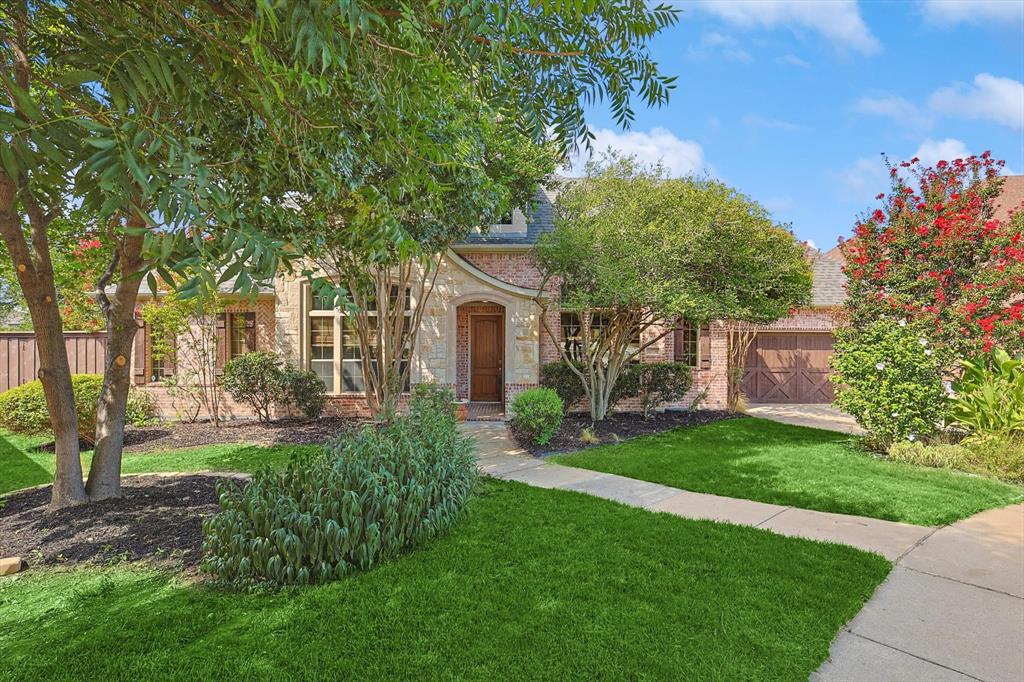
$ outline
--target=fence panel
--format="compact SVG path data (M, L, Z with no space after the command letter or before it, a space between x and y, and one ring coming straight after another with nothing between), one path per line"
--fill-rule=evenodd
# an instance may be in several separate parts
M24 384L37 378L39 363L34 332L0 332L0 392ZM70 367L73 374L89 373L94 374L102 373L105 365L106 357L106 335L102 332L65 332L65 343Z

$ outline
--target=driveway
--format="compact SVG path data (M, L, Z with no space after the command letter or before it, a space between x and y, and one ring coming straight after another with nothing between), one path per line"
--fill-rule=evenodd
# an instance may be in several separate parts
M753 403L746 408L746 414L779 422L801 426L837 431L862 436L864 432L856 422L853 417L827 404L779 404Z

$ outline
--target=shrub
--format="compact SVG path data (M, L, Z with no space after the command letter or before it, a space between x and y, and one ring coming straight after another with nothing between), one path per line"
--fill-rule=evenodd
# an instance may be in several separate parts
M270 421L270 409L273 404L282 402L284 397L283 382L284 372L280 358L276 354L266 351L256 351L241 355L231 360L225 365L221 379L221 386L236 401L247 404L254 410L259 421Z
M964 369L961 379L954 384L954 392L950 395L951 416L955 424L970 431L973 437L983 439L994 436L1010 437L1024 432L1024 361L1012 358L1002 349L993 349L992 353L972 361L960 361Z
M510 425L514 435L518 440L540 445L546 444L557 431L561 424L564 416L562 400L554 390L549 388L534 388L522 392L516 395L510 406Z
M29 435L49 432L51 427L49 413L41 381L36 380L0 393L0 425L12 432ZM80 439L92 443L95 437L97 405L103 382L102 375L82 374L72 375L73 392L78 418L78 428Z
M155 421L157 413L156 408L156 403L154 397L148 392L131 387L128 394L126 406L126 415L125 419L126 423L138 427L145 426Z
M672 402L681 399L692 385L691 368L683 363L673 362L664 362L660 363L634 363L620 377L616 390L623 384L622 397L639 396L641 408L644 417L649 418L657 406L667 402Z
M884 450L894 442L906 439L920 439L934 432L949 412L940 363L927 340L909 326L902 326L892 320L869 324L864 330L843 329L838 333L832 363L836 371L832 378L837 387L836 405L851 414L868 433L869 444Z
M307 370L301 370L288 366L283 371L281 379L282 385L282 401L298 409L307 419L315 420L321 416L326 402L326 388L323 382L314 372Z
M421 383L412 387L410 398L410 411L412 415L430 414L451 419L452 424L456 422L456 411L455 396L452 388L432 383Z
M981 441L966 440L956 444L936 443L932 444L904 441L896 443L889 449L889 458L893 460L923 466L953 469L974 473L982 473L1015 483L1024 483L1024 438L991 437Z
M544 364L541 368L540 375L540 386L554 390L562 401L566 414L585 397L585 388L580 378L575 373L568 363L563 361Z
M319 456L294 459L283 473L260 471L243 488L233 483L219 483L221 511L204 521L204 570L223 581L242 587L259 583L294 584L320 583L370 568L447 530L459 517L469 497L476 474L471 440L460 434L449 406L440 411L435 401L412 398L410 414L397 416L388 424L364 425L361 429L343 434Z

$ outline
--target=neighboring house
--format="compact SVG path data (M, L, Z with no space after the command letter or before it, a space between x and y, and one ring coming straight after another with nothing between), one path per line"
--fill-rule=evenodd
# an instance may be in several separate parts
M539 306L533 300L542 277L531 260L531 249L539 235L553 229L552 193L539 192L529 217L515 210L507 221L454 246L445 257L427 306L412 359L411 383L434 382L453 386L458 397L489 406L494 414L516 393L538 385L541 364L559 360L559 350L541 327ZM218 365L252 349L276 351L288 363L317 372L328 388L330 413L356 416L366 413L359 345L342 312L320 305L305 278L285 274L260 293L254 303L234 302L218 320ZM840 264L817 251L809 250L815 275L813 305L764 328L749 355L752 361L747 383L751 400L781 402L830 402L832 395L826 379L834 312L844 297ZM702 392L705 407L722 408L726 403L727 329L723 322L697 327L685 324L643 351L642 362L681 361L693 367L693 389L685 398L667 407L686 407ZM170 404L162 385L162 376L176 372L172 362L154 362L145 328L141 328L132 364L136 383L150 387L163 411L170 412ZM548 322L559 335L558 343L573 344L577 321L572 313L550 312ZM245 414L244 408L228 404L228 415ZM637 408L628 404L617 409Z

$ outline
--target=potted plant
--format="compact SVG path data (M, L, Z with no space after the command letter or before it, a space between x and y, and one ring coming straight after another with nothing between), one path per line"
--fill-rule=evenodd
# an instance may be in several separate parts
M456 409L456 419L460 422L465 421L468 417L468 399L458 399L455 401Z

